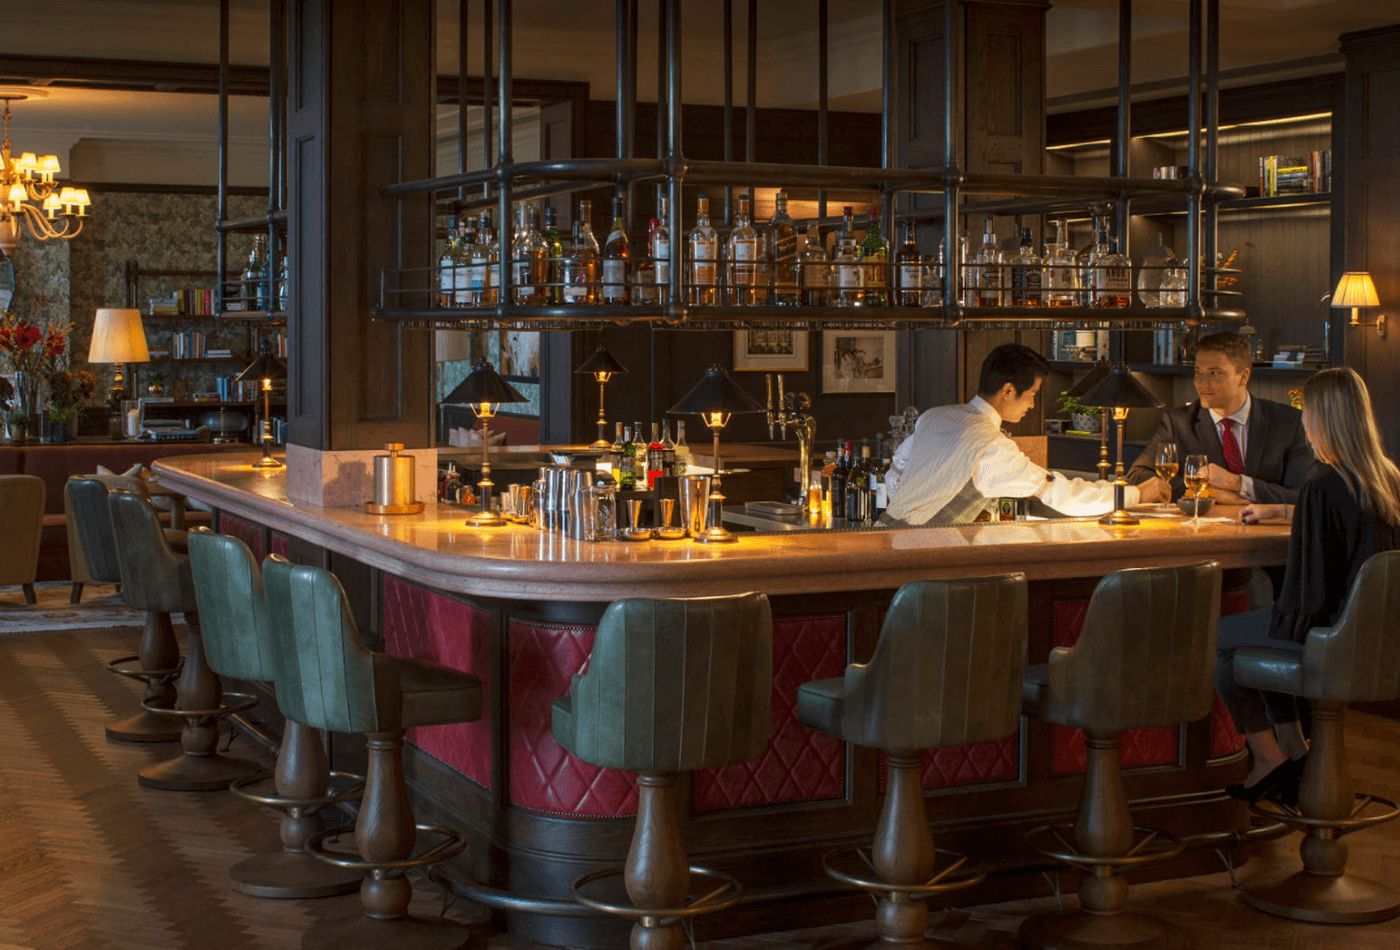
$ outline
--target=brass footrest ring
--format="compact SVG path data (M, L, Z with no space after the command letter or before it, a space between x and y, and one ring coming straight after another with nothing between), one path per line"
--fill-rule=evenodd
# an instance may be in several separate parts
M305 851L320 860L338 867L362 871L381 877L395 877L408 870L441 862L456 855L465 849L467 841L465 835L441 826L426 824L414 824L417 832L438 836L441 840L418 855L392 861L367 861L359 857L351 857L325 850L323 846L326 839L354 832L354 825L341 826L324 830L310 837L303 846Z
M857 855L870 866L861 847L835 849L824 855L822 861L824 870L829 877L867 892L904 894L919 899L977 885L985 879L987 873L976 869L966 870L967 856L958 853L941 849L935 849L935 854L950 859L945 866L936 870L932 877L920 884L896 884L873 878L866 878L842 870L837 865L840 860L851 855Z
M1097 867L1130 868L1173 858L1182 853L1185 845L1179 838L1164 831L1135 825L1133 831L1142 837L1124 854L1099 856L1079 853L1062 832L1069 831L1072 835L1072 825L1046 825L1036 826L1026 832L1023 839L1028 847L1047 858L1087 871ZM1038 846L1036 840L1052 834L1066 850Z
M149 670L140 667L132 668L127 664L141 661L139 655L117 657L105 664L107 670L118 675L146 682L171 679L177 676L181 671L184 657L180 657L174 668Z
M1391 821L1400 816L1400 806L1394 801L1375 795L1355 792L1353 808L1350 817L1339 819L1312 818L1304 815L1294 807L1267 800L1252 803L1250 807L1253 814L1282 823L1303 832L1315 829L1335 831L1338 837ZM1374 814L1361 814L1372 805L1381 806L1384 810Z
M154 714L186 719L220 719L250 709L259 702L258 697L252 694L237 692L225 692L221 694L220 706L214 709L200 710L192 710L169 707L157 707L145 702L141 703L143 709Z
M365 776L346 772L330 771L329 776L332 787L337 780L350 783L340 791L328 791L326 795L301 798L294 798L271 794L260 794L247 790L252 786L266 781L269 776L265 773L252 775L234 782L229 786L229 790L243 799L256 804L283 809L328 806L359 799L365 783Z
M604 879L624 876L625 870L616 868L606 869L589 873L575 880L571 888L571 895L578 904L599 912L629 919L656 918L664 920L691 917L724 910L736 905L743 892L743 885L731 875L698 866L690 866L688 870L691 877L718 882L717 886L679 907L671 908L638 908L631 905L617 904L589 896L583 890L590 885Z

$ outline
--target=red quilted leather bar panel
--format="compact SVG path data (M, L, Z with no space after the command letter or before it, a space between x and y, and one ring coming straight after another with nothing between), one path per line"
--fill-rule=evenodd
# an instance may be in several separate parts
M1237 731L1229 714L1217 696L1214 701L1210 719L1211 727L1209 757L1219 758L1231 755L1241 750L1245 744L1244 736ZM1249 591L1245 586L1222 591L1221 612L1223 616L1247 611L1249 607Z
M1020 732L1002 740L977 743L969 746L926 750L921 784L926 789L1014 781L1019 775Z
M636 815L637 800L634 773L595 767L572 756L555 741L551 729L552 701L568 693L571 677L585 668L596 631L594 626L534 623L512 620L509 625L509 688L510 706L509 739L509 795L511 803L519 807L579 817L615 817Z
M384 649L391 655L424 660L477 675L483 682L483 717L478 721L411 728L407 739L421 750L485 788L491 788L491 711L493 703L489 651L492 617L486 612L386 574L382 583Z
M249 547L257 561L261 562L266 555L265 534L263 527L255 523L221 511L218 514L218 532L241 539Z
M846 744L801 725L796 716L797 688L807 681L841 676L845 666L847 621L844 615L776 619L773 630L774 674L769 745L763 755L752 761L695 773L693 789L693 808L698 813L779 803L840 799L844 794Z
M290 540L288 536L277 532L272 532L270 538L270 543L271 553L287 557L290 549Z

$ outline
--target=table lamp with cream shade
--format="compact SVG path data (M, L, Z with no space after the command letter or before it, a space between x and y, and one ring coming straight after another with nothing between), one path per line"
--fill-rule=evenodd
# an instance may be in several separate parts
M125 372L128 364L149 362L150 358L144 329L139 310L128 308L99 308L96 313L87 360L95 364L115 364L114 381L109 393L111 405L115 407L129 394L125 385Z
M1332 295L1331 306L1335 308L1350 308L1349 327L1375 327L1378 336L1384 337L1386 333L1386 315L1378 315L1374 323L1362 324L1358 311L1362 308L1372 308L1380 305L1379 298L1371 275L1364 271L1348 271L1343 273Z

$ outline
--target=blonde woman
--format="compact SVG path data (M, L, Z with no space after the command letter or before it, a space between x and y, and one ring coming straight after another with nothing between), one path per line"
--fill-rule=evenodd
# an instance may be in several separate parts
M1303 425L1317 464L1299 490L1296 505L1251 505L1240 513L1245 524L1290 517L1292 526L1289 554L1283 581L1273 607L1221 618L1216 687L1252 751L1252 768L1244 784L1228 789L1234 797L1295 799L1305 747L1292 697L1237 687L1233 679L1233 654L1239 647L1256 646L1298 652L1312 627L1331 625L1338 617L1360 566L1374 553L1400 546L1400 469L1385 455L1364 381L1350 368L1333 368L1316 373L1303 385Z

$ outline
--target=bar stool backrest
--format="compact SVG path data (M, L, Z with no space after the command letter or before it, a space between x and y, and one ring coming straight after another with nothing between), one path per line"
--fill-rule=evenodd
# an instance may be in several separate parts
M42 479L31 475L0 475L0 524L5 526L5 546L0 551L0 583L28 583L34 580L41 535L42 521L46 488Z
M302 724L327 731L361 733L385 731L397 728L398 680L375 672L390 673L388 665L376 663L376 655L363 645L341 584L332 573L315 567L292 564L277 554L263 561L263 582L271 634L275 645L275 668L279 707L286 716Z
M1345 702L1385 701L1400 698L1400 550L1375 553L1362 565L1338 621L1330 628L1312 628L1305 642L1303 656L1303 695L1309 698Z
M260 681L273 681L276 673L260 568L250 550L239 538L213 533L201 525L188 533L187 544L207 662L212 670L221 676Z
M914 582L901 586L891 604L870 662L847 666L844 676L844 739L860 745L903 752L1001 739L1017 730L1021 709L1021 689L1027 649L1027 596L1024 574L1010 573L988 577Z
M1171 725L1203 719L1211 710L1221 587L1220 569L1214 561L1178 567L1122 570L1104 577L1094 589L1078 643L1070 648L1054 648L1049 659L1049 699L1063 710L1054 721L1100 733L1116 733L1128 729Z
M106 583L120 583L121 578L110 512L107 501L107 492L112 489L121 489L142 495L146 495L146 488L140 480L127 476L85 475L70 477L65 484L65 511L69 519L74 519L83 555L89 574L94 581Z
M187 556L175 552L167 541L156 510L147 496L125 490L111 490L106 493L125 602L131 607L151 611L195 613L197 606Z
M755 592L732 596L666 599L625 599L611 602L601 618L586 673L573 677L570 693L576 755L594 765L644 772L678 772L717 767L758 757L766 749L769 737L772 684L772 617L767 596Z

